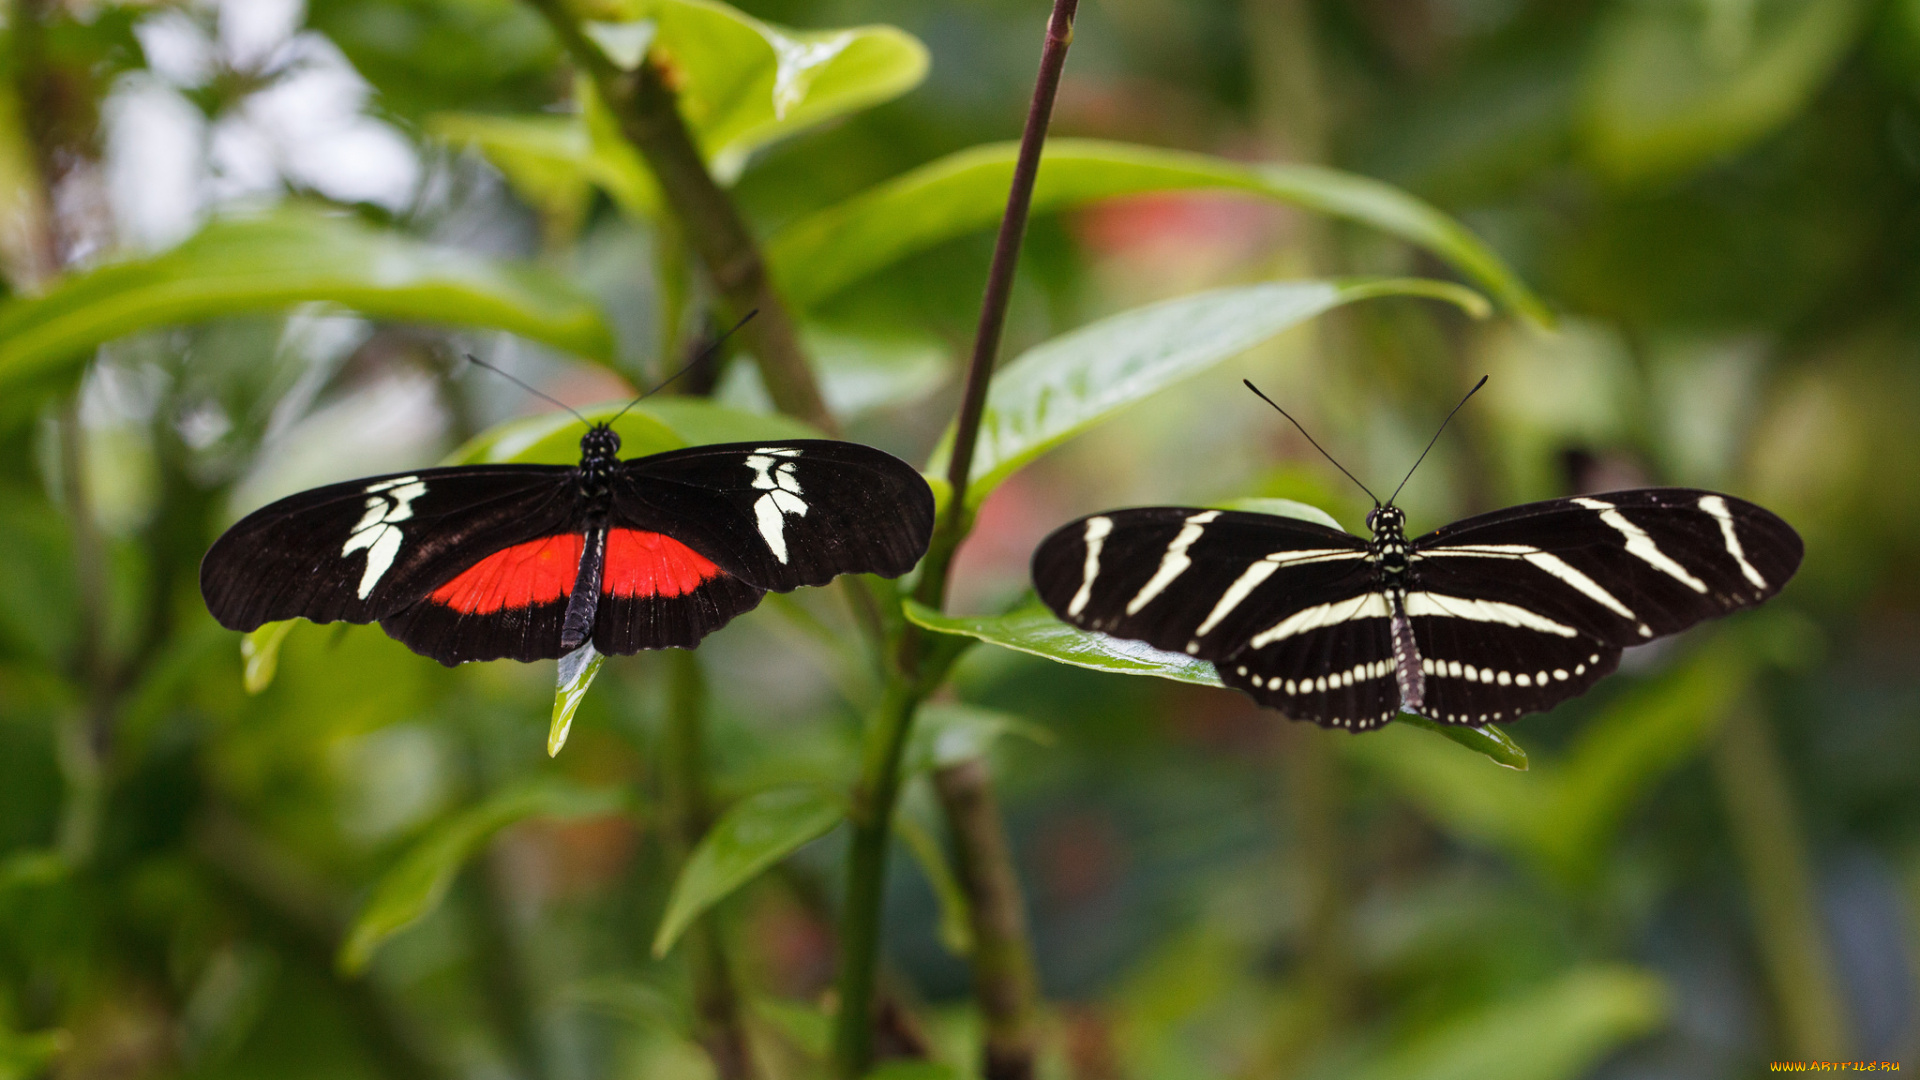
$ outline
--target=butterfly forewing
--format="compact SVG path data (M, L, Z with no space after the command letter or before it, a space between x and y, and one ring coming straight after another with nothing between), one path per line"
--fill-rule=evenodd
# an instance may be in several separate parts
M1418 582L1435 592L1508 603L1577 628L1613 645L1629 646L1679 631L1704 619L1757 604L1776 593L1796 571L1804 551L1799 536L1773 513L1734 497L1692 489L1642 489L1523 505L1457 522L1414 541Z
M930 489L915 470L888 454L859 444L822 440L765 444L743 443L696 447L623 463L614 485L613 518L615 525L668 534L731 574L761 589L784 592L803 585L821 585L842 573L873 573L892 578L910 570L927 548L935 511Z
M1213 660L1229 655L1268 625L1267 614L1276 610L1340 600L1368 584L1364 543L1351 535L1310 522L1262 514L1170 507L1118 510L1088 517L1058 529L1037 549L1032 562L1033 579L1040 595L1064 620L1082 628L1145 641L1159 648Z
M314 621L372 622L396 612L491 553L563 530L574 514L576 498L568 467L497 466L421 470L330 485L293 495L252 513L218 538L201 565L202 592L211 613L225 628L249 632L266 622L301 617Z

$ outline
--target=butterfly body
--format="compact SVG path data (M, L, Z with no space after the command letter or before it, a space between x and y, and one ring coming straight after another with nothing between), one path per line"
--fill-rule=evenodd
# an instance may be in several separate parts
M617 433L597 424L583 436L578 466L488 465L428 469L337 484L296 494L250 514L217 540L201 565L202 596L221 625L246 632L274 620L374 622L414 650L450 665L473 660L556 658L591 641L602 654L690 646L771 592L825 583L841 573L902 574L924 554L934 516L931 492L916 470L881 451L851 443L822 440L701 446L622 461Z
M1382 726L1403 710L1445 723L1472 725L1510 721L1580 694L1616 667L1622 650L1765 600L1786 583L1801 562L1802 541L1781 519L1750 503L1704 490L1654 488L1528 504L1468 519L1408 541L1402 511L1388 504L1369 515L1369 540L1318 523L1263 514L1171 507L1111 511L1068 524L1044 540L1033 557L1033 580L1042 599L1067 623L1213 661L1225 683L1294 718L1359 732Z

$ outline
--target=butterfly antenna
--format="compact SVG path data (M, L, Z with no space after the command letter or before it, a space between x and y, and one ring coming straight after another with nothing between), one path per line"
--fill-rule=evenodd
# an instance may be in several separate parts
M469 352L464 358L475 365L484 368L497 374L539 398L556 405L572 414L583 423L589 423L583 416L571 407L532 386L500 368L481 360Z
M758 308L749 311L732 327L722 334L697 356L673 374L652 388L638 396L620 411L606 421L609 426L641 401L658 392L716 354L727 340L744 325L758 314Z
M1395 490L1393 498L1397 498L1400 491L1433 447L1451 419L1486 382L1488 377L1484 375L1467 393L1443 421L1435 435L1407 475ZM1394 501L1390 497L1389 506Z
M1243 383L1250 390L1292 423L1309 442L1344 474L1366 492L1377 508L1381 503L1372 492L1313 439L1299 422L1264 394L1248 380L1243 379Z

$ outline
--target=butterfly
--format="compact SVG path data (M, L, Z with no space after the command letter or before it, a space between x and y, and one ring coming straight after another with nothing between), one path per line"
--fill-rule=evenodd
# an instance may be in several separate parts
M1685 488L1645 488L1525 504L1469 518L1408 541L1404 513L1389 499L1367 515L1368 540L1317 522L1266 514L1179 507L1123 509L1083 517L1051 533L1034 552L1031 576L1039 596L1064 622L1212 662L1224 683L1295 719L1358 732L1384 726L1403 710L1443 723L1476 726L1513 720L1579 695L1616 668L1624 649L1679 632L1705 619L1757 605L1776 594L1797 571L1804 549L1798 533L1770 511L1726 494Z
M432 468L339 483L295 494L247 515L215 542L201 564L201 594L218 623L246 632L275 620L375 622L410 649L448 665L501 658L525 661L561 657L589 643L606 655L693 645L773 592L785 592L854 572L897 577L913 567L928 547L934 516L934 497L922 476L905 462L862 444L824 440L705 445L620 461L620 437L603 422L583 434L578 466L506 464Z

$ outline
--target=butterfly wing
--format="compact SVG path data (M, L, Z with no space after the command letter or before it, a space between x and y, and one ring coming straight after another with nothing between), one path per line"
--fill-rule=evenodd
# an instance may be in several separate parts
M1408 613L1427 673L1426 712L1437 721L1467 723L1505 720L1546 709L1585 690L1616 666L1621 650L1764 601L1779 591L1799 567L1804 548L1796 532L1777 516L1742 499L1691 489L1640 489L1523 505L1453 523L1413 542L1414 586L1407 595Z
M617 654L670 646L687 647L758 603L767 590L785 592L803 585L821 585L844 573L872 573L893 577L910 570L926 550L933 523L933 500L925 480L909 465L881 451L854 443L809 439L794 442L715 444L624 462L615 477L612 524L594 641L598 651Z
M1388 615L1364 541L1343 532L1310 522L1272 515L1156 506L1087 516L1056 531L1036 549L1031 570L1037 592L1059 617L1076 626L1213 661L1226 683L1295 718L1331 726L1359 728L1386 722L1397 706Z
M335 484L295 494L249 514L216 540L201 564L201 590L211 613L225 628L248 632L269 621L302 617L316 622L345 621L363 623L383 619L410 605L491 552L566 530L575 512L576 495L568 467L501 465L420 470Z
M858 444L823 439L774 443L736 443L695 447L622 463L614 483L613 519L615 526L669 536L727 573L758 589L785 592L803 585L821 585L844 573L871 573L893 578L910 570L927 550L934 518L933 494L916 469L884 452Z

